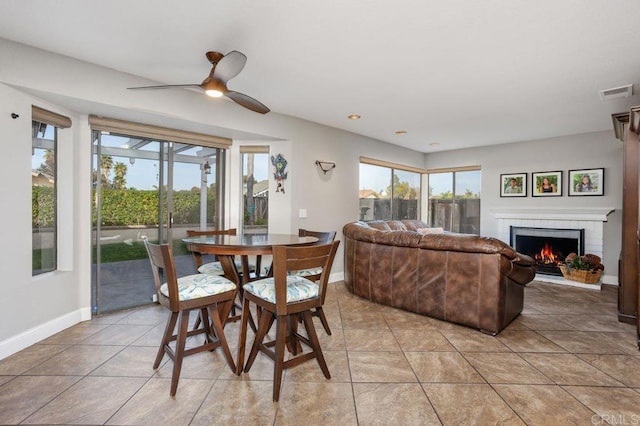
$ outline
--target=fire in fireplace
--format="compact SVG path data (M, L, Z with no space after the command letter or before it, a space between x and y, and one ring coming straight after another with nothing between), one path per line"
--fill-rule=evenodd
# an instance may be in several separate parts
M580 255L584 254L584 229L571 229L537 228L511 226L510 240L510 244L516 251L530 256L536 260L537 272L552 275L562 275L559 266L564 260L567 255L573 252Z
M561 261L561 253L556 253L553 247L548 244L550 243L545 242L543 247L540 252L535 255L535 258L538 263L547 264L556 264Z

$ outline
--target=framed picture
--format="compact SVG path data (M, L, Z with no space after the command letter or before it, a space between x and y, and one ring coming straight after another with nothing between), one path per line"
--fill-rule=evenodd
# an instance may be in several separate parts
M604 195L604 168L600 168L596 169L569 170L568 183L568 192L569 196L600 196Z
M500 174L500 197L527 197L527 173L518 173L516 174Z
M536 172L532 173L532 196L562 196L562 171L549 171L547 172Z

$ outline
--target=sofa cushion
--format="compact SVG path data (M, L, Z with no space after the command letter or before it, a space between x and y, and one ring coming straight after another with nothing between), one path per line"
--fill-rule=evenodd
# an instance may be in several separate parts
M445 230L441 227L435 227L433 228L427 227L425 228L417 228L416 230L419 234L423 235L436 234L443 234Z

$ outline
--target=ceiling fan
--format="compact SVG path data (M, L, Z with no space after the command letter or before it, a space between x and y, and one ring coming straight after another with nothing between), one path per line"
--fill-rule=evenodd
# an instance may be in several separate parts
M208 76L200 83L186 84L164 85L133 87L127 89L159 89L179 87L201 87L209 97L219 97L224 96L244 107L253 111L263 114L269 113L270 109L260 102L250 96L234 91L227 89L227 82L239 74L245 66L247 58L243 53L236 51L232 51L225 55L218 52L211 51L206 53L206 57L213 66Z

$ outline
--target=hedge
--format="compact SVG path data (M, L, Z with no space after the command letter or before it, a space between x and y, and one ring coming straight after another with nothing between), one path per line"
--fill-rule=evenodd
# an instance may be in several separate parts
M54 213L54 187L38 186L32 186L32 228L35 229L51 227L54 223L55 214Z
M133 225L158 226L158 190L116 189L106 189L101 190L101 226L126 226ZM173 192L174 212L174 224L199 223L200 219L200 190L182 190ZM53 192L53 187L32 186L32 225L34 229L52 226L54 217ZM215 194L213 188L209 191L207 211L210 222L215 213ZM94 209L93 216L93 225L96 226L96 213ZM164 202L166 208L166 198Z

